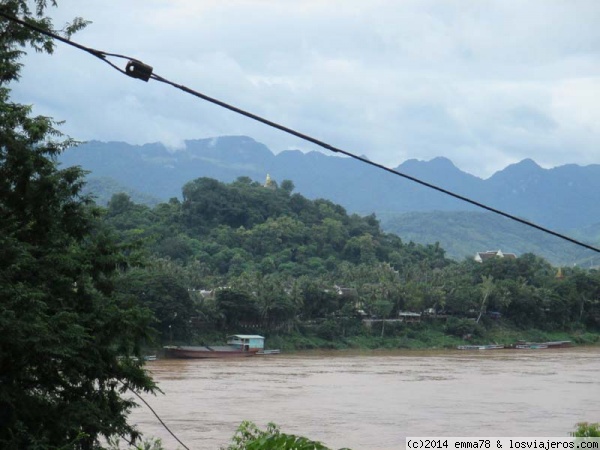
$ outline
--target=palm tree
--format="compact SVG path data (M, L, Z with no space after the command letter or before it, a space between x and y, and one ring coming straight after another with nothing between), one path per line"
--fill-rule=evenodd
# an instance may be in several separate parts
M493 276L489 275L490 276L482 276L482 282L480 285L480 290L482 295L482 299L481 303L480 310L476 323L480 323L479 322L485 310L487 300L494 290L495 286L493 280Z

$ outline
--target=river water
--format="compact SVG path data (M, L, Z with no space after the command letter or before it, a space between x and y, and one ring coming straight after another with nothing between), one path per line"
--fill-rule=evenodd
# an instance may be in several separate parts
M243 419L253 421L262 428L269 422L276 422L285 433L298 434L320 441L332 448L349 447L353 449L380 450L404 448L405 436L567 436L579 421L600 422L600 347L545 350L342 352L312 352L228 360L156 360L146 365L165 394L143 396L176 435L191 449L217 449L226 445ZM132 420L144 434L161 438L167 449L176 449L178 444L163 428L146 406L133 411Z

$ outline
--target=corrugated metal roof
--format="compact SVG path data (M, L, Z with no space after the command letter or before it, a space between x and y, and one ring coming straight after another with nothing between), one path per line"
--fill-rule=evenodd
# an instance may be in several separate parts
M242 339L266 339L262 336L258 335L243 335L239 334L237 335L231 335L227 337L228 339L234 337L236 337Z

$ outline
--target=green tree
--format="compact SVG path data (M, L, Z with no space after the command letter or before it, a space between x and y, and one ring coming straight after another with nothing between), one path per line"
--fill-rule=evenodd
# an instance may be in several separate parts
M121 395L127 387L136 390L153 391L154 385L142 367L127 356L140 355L138 344L146 336L152 314L115 293L113 285L116 270L127 265L110 234L103 229L89 199L81 195L83 172L77 168L58 169L55 158L72 141L63 139L50 118L31 116L31 108L11 102L6 84L19 78L21 47L27 44L50 53L54 46L49 39L11 22L1 21L0 26L0 395L0 448L11 450L72 448L79 449L97 449L101 436L128 435L135 439L139 434L127 422L127 415L134 402ZM45 16L46 1L4 0L2 10L48 30L52 29L51 20ZM86 24L80 18L66 28L69 35Z
M569 433L574 437L600 437L600 423L591 423L583 422L577 424L577 428L575 432Z
M301 299L299 303L302 305L301 313L303 318L307 320L318 318L322 318L330 314L339 309L339 296L325 280L317 278L301 277L298 281L298 286L300 290Z
M280 188L284 191L289 195L291 195L291 194L295 188L295 187L294 183L290 180L285 179L285 180L282 181Z
M371 234L365 234L359 237L353 237L348 240L344 248L344 255L350 262L358 263L373 264L376 260L376 247L378 243Z
M382 327L381 328L381 337L385 336L384 335L385 329L385 323L393 309L393 303L389 301L381 299L378 299L373 303L372 308L375 313L381 320Z
M493 280L493 276L489 275L490 276L482 276L482 281L480 285L481 298L481 302L477 319L475 323L479 323L480 320L486 309L486 306L490 296L492 295L495 289L495 285Z
M285 289L286 282L278 275L269 275L265 276L255 273L255 287L253 291L256 295L258 308L262 324L268 329L275 328L294 318L297 311L292 299Z
M161 333L163 339L170 339L185 340L190 335L190 320L193 314L193 302L187 289L181 283L182 279L152 267L147 269L133 269L118 279L118 290L125 295L130 295L141 305L151 310L156 320L153 325L156 330Z
M251 294L236 289L228 288L219 288L216 293L216 303L217 309L222 316L227 329L231 329L243 323L249 323L256 324L260 319L260 315L256 301Z

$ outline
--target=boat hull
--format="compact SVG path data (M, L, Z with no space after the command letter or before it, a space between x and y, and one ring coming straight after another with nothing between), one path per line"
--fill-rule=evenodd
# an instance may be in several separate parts
M456 348L460 350L491 350L510 349L514 350L537 349L548 349L567 348L572 346L572 341L560 341L542 342L538 343L534 342L518 341L516 343L509 345L488 344L478 345L461 345Z
M172 358L195 359L216 359L231 358L250 357L255 355L257 351L248 350L248 351L231 348L196 347L165 347L165 356Z
M525 349L550 349L567 348L572 346L572 341L561 341L539 342L532 342L518 341L509 348L522 350Z
M522 345L515 345L515 347L514 348L519 350L528 349L545 349L549 348L548 345L542 344L526 344Z
M458 346L457 349L462 350L498 350L503 349L506 347L504 345L490 344L486 345L466 345Z
M280 349L272 349L268 350L260 350L255 354L258 356L280 355L281 351Z

